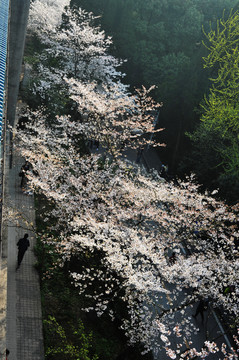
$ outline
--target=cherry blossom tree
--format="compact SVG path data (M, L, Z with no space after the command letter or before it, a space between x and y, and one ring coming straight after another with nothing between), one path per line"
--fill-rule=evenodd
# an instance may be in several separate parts
M55 104L54 93L69 102L69 95L72 102L70 107L77 107L77 115L85 138L99 140L101 145L115 157L119 155L130 140L130 146L135 148L147 144L155 144L149 136L142 137L142 134L151 134L162 129L155 130L153 121L155 115L151 112L163 105L155 103L149 94L153 87L149 89L136 90L136 95L131 95L128 91L128 87L121 82L123 75L117 68L121 65L120 61L109 54L109 48L112 42L99 27L92 26L96 17L80 9L65 8L61 23L54 15L48 26L47 20L43 22L40 16L39 25L36 25L39 13L42 9L38 2L33 2L31 9L33 18L29 25L30 31L37 34L45 46L39 56L37 70L37 80L34 84L34 92L38 94L42 102L53 108L53 113L61 113L59 103ZM62 5L61 1L58 8L50 2L43 2L46 14L62 10ZM44 31L39 30L44 27Z
M70 5L70 0L35 0L31 2L29 14L28 27L30 29L37 33L39 37L45 38L47 32L48 34L48 29L53 32L57 30L56 29L61 23L62 14L64 10L64 8Z
M147 174L141 169L128 162L112 162L109 156L101 160L100 155L90 155L82 157L74 140L77 136L78 124L68 117L58 118L54 125L47 125L44 118L38 114L37 125L29 128L29 132L21 134L19 146L24 157L33 164L34 173L28 175L35 191L45 195L54 206L52 211L46 215L46 220L51 219L46 238L48 242L54 242L61 259L58 266L69 264L69 272L80 293L92 298L95 306L86 307L85 311L95 311L99 316L107 311L114 319L116 315L112 304L116 299L125 302L128 310L128 317L122 320L122 325L133 344L136 340L143 342L148 350L152 348L152 339L156 339L156 334L162 335L157 346L168 348L169 338L174 333L175 323L172 314L178 312L183 315L184 309L202 296L211 300L212 306L222 306L234 316L238 318L238 289L236 285L230 296L225 296L224 290L226 286L238 284L238 251L233 243L238 237L237 221L238 217L238 205L231 208L209 196L198 193L196 185L189 181L178 186L163 182L156 173ZM178 333L192 332L196 330L189 321L185 326L179 325ZM177 261L173 264L169 264L169 249L174 249L177 254ZM80 265L73 265L72 259L85 257L87 253L87 259L83 259ZM190 252L186 255L179 250L185 242ZM187 293L181 303L177 304L179 293ZM95 282L99 283L97 292L91 293L91 288ZM97 268L94 263L96 257L98 262Z
M71 78L87 84L93 81L100 85L102 84L116 87L118 83L118 91L127 92L127 87L119 81L123 75L118 69L123 62L109 54L109 49L112 43L112 39L106 36L104 32L99 27L93 26L96 18L93 14L88 13L81 9L72 9L68 7L62 12L64 6L68 5L66 0L58 2L40 1L33 2L31 6L29 28L29 32L39 37L44 47L39 55L38 71L38 82L35 83L35 91L40 93L41 97L50 97L50 92L57 86L62 92L66 85L64 79Z
M145 350L164 349L168 357L175 359L180 354L184 336L190 337L197 330L189 319L184 319L184 310L201 297L209 298L212 306L221 306L238 321L238 290L239 265L238 250L235 244L238 239L238 205L231 207L215 199L214 195L200 193L197 186L190 180L176 184L163 181L156 172L146 173L144 169L120 157L121 145L127 143L134 147L149 142L144 134L152 131L152 109L162 106L153 102L145 87L133 97L119 80L121 74L115 69L121 63L106 54L111 41L99 28L92 27L93 16L81 11L65 10L65 15L60 18L54 1L55 14L51 25L41 19L41 26L45 26L41 39L45 47L42 59L48 59L39 63L38 72L40 81L35 88L42 91L41 98L57 84L77 107L77 116L70 116L68 112L49 120L48 109L29 112L30 122L24 131L18 131L18 146L21 153L32 165L32 170L27 174L30 185L35 192L46 198L51 206L45 211L46 232L40 236L48 243L52 244L59 255L59 261L52 266L65 266L80 294L86 296L84 311L95 311L99 317L105 312L113 319L119 316L117 303L122 303L127 311L121 314L121 325L132 344L139 341L145 345ZM104 155L81 153L80 141L94 137L101 141L106 150ZM197 356L204 358L211 352L218 351L216 344L208 341L202 350L193 348L183 357L189 359ZM57 59L57 66L50 66L49 56L54 53ZM50 15L52 3L45 0L43 4ZM176 254L176 261L170 263L169 256L173 250ZM37 14L37 8L39 1L32 3L32 13ZM227 296L224 291L226 286L233 286L233 291ZM176 347L171 345L172 338L178 339ZM58 3L61 9L67 4L63 1ZM31 25L37 32L39 27ZM227 355L227 349L223 348L223 352Z
M97 87L95 83L85 85L73 79L67 80L69 86L69 90L72 98L78 106L78 111L82 114L81 121L82 130L88 139L95 139L99 140L104 149L115 158L121 154L125 147L136 149L141 146L150 145L155 146L164 145L156 142L148 135L164 130L162 129L154 130L154 111L163 105L155 103L149 94L153 87L149 89L142 87L142 89L137 89L135 95L127 95L119 91L118 85L106 86Z

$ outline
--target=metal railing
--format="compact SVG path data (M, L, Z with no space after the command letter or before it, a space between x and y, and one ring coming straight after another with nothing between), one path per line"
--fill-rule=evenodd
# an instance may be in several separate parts
M3 118L5 90L6 68L7 55L8 41L8 28L9 6L9 0L1 0L0 5L0 136L1 138L2 130Z
M4 118L5 102L6 98L5 93L6 95L7 60L8 46L9 10L9 4L10 0L1 0L0 3L0 137L1 141L0 152L0 156L1 160L0 165L0 195L1 199L0 208L0 253L2 256L2 210L3 188L3 160L4 152L3 154L4 142L3 136L4 126Z

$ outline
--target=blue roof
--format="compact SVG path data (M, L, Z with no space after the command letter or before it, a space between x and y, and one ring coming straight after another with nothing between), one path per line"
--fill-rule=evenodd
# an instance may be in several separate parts
M0 136L1 138L2 130L3 111L4 101L4 93L5 83L6 71L7 51L7 47L8 27L9 5L9 0L1 0L0 3Z

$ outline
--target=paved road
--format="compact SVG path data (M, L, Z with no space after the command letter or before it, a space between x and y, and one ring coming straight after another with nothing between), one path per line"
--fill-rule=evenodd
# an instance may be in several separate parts
M23 194L20 188L20 178L18 174L22 164L22 160L14 152L11 170L8 165L9 161L6 161L5 177L6 193L6 205L5 210L22 214L20 217L14 215L12 220L7 220L5 235L7 238L7 312L6 335L6 346L10 351L9 360L44 360L44 355L42 325L41 302L39 280L38 274L34 267L36 260L34 253L35 238L34 234L31 230L35 220L34 197ZM30 247L25 254L20 268L16 271L17 248L16 243L25 233L29 233L30 243ZM23 222L22 218L26 219Z

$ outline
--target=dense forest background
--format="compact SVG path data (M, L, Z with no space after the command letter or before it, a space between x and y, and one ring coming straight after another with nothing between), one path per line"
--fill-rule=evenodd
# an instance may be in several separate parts
M227 18L231 10L235 11L238 7L238 0L98 0L72 0L72 4L79 6L100 16L99 21L105 32L113 37L114 45L113 53L118 57L127 60L123 65L123 70L126 74L125 80L132 88L142 85L149 86L154 84L158 87L154 91L154 98L164 104L160 112L158 127L162 127L166 130L160 133L160 140L168 145L164 148L158 148L159 155L163 163L168 164L170 173L181 176L192 171L196 173L199 181L209 188L222 187L222 195L234 202L238 195L238 183L230 179L230 186L233 185L233 190L228 193L229 181L221 176L225 169L220 166L220 159L214 156L214 149L208 154L206 149L202 154L200 149L194 149L191 142L184 132L193 132L200 121L202 111L201 104L205 95L208 96L211 83L209 79L215 69L203 69L203 57L207 56L208 51L202 43L205 39L205 34L216 28L218 19L223 17ZM205 150L210 139L205 138Z

